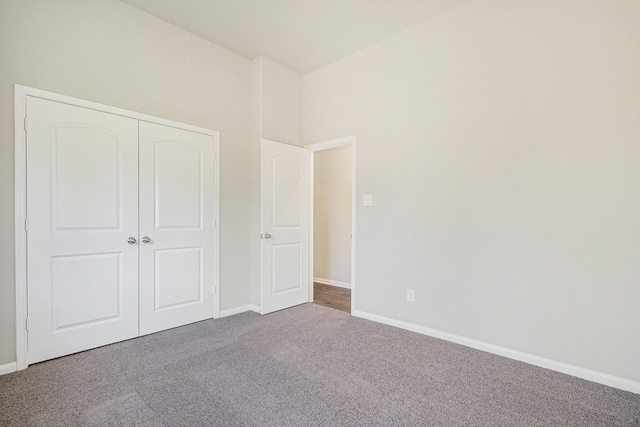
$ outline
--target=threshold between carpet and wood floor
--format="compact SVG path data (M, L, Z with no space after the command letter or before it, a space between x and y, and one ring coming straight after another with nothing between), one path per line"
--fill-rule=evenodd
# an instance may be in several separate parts
M630 393L438 339L365 320L312 303L263 316L249 312L181 327L30 366L25 370L0 377L0 426L103 426L107 425L178 426L529 426L635 427L640 425L640 395Z
M327 307L336 309L347 313L351 313L351 289L334 286L322 283L314 282L314 303Z

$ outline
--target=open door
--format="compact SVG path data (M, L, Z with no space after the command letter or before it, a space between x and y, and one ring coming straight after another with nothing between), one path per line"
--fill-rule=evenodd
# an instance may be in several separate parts
M261 151L261 313L265 314L309 301L310 182L310 152L302 148L262 139Z

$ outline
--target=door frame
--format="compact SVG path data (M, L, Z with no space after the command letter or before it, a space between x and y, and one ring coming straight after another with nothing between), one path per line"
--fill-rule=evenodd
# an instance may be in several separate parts
M310 202L311 206L310 211L310 257L309 268L310 272L309 301L313 303L314 289L314 206L315 164L315 152L343 146L347 145L351 145L352 152L351 165L351 203L352 207L351 216L351 288L351 313L355 312L356 282L356 209L357 205L356 188L356 136L353 135L345 137L303 146L311 152L310 165Z
M214 309L212 315L214 319L219 317L220 307L220 293L219 288L220 270L219 266L220 254L219 246L220 226L220 132L119 108L25 86L14 84L14 201L15 241L14 245L15 267L15 333L16 371L27 368L27 342L28 295L27 258L27 208L26 204L27 182L26 130L28 126L26 111L28 96L34 97L130 118L208 135L214 137L215 163L215 199L214 268Z

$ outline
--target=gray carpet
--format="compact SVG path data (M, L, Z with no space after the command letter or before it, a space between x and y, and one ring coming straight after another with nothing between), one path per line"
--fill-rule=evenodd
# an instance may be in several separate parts
M640 426L640 396L432 338L356 318L342 312L310 303L265 316L246 313L218 320L202 322L34 365L22 371L0 377L0 426L495 426Z

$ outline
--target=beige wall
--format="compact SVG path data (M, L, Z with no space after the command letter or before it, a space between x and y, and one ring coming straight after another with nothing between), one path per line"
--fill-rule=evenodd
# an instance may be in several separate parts
M297 146L302 146L302 76L295 72L265 57L261 57L261 138Z
M247 255L250 251L250 232L247 226L257 185L247 173L250 157L259 153L251 136L251 117L249 107L249 61L115 0L39 0L1 0L0 5L0 347L0 365L15 361L14 336L14 281L13 86L16 83L221 131L221 310L249 304L251 275Z
M304 135L305 145L356 133L358 139L357 200L366 192L374 195L375 207L357 209L356 309L412 323L640 382L640 309L640 115L640 3L636 0L475 0L415 28L304 77ZM406 302L406 288L415 289L415 303Z
M348 145L315 152L314 157L314 265L314 277L350 286L351 280L351 240L352 200L351 157L352 149L351 145Z

